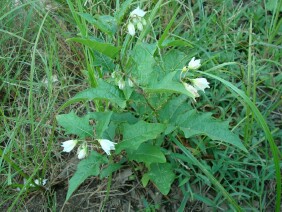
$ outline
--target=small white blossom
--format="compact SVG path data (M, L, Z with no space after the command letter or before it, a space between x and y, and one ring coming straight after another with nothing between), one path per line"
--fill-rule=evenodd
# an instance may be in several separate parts
M76 140L70 140L63 142L61 146L64 148L63 151L64 152L69 152L73 150L73 149L76 145L78 141Z
M110 152L110 150L115 150L115 144L117 144L109 140L105 139L97 139L100 144L102 148L106 153L108 155L112 154Z
M35 179L34 182L36 185L42 185L43 186L47 183L48 179L43 179L39 178L41 179Z
M197 69L201 66L200 61L200 59L195 60L195 57L193 57L189 63L188 65L188 69L192 69L193 70Z
M128 83L129 87L133 87L134 85L131 79L129 77L128 79Z
M131 17L133 18L137 16L140 17L145 17L143 16L147 13L143 10L139 8L141 7L137 7L137 8L133 10L130 14L130 18Z
M122 78L118 81L118 85L119 89L123 90L125 87L125 82Z
M196 101L195 98L198 97L199 97L199 95L197 91L197 89L190 85L186 83L183 83L184 86L187 91L192 94L194 101Z
M77 156L78 154L78 159L82 159L86 157L87 155L87 144L85 143L81 145L78 147Z
M129 22L127 27L128 31L128 33L132 36L136 35L135 34L135 28L133 23Z
M207 78L195 78L197 79L192 79L191 81L194 87L198 90L200 90L204 92L205 87L206 88L210 88L209 86L209 82L205 79Z

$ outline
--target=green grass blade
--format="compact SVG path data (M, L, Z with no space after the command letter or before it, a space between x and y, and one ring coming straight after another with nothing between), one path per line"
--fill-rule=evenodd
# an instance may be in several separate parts
M281 175L279 161L280 161L279 156L279 152L278 148L275 143L273 137L269 128L263 116L256 106L255 105L245 93L229 82L221 78L209 73L199 71L201 74L217 80L221 82L227 87L234 93L240 96L238 97L244 100L244 101L248 106L252 112L255 118L261 126L269 143L272 152L274 164L276 172L276 212L280 211L281 195ZM212 68L215 69L216 67Z
M214 185L222 194L234 207L237 211L242 211L242 210L235 200L232 197L225 189L220 183L221 182L217 181L215 177L202 165L200 161L198 161L188 149L180 143L177 139L172 136L170 138L183 152L193 163L201 169L201 170L209 179Z

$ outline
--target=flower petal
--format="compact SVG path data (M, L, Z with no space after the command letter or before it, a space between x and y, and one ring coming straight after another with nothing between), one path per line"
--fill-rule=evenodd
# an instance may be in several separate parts
M195 78L197 79L192 79L191 81L196 89L199 90L203 91L204 93L204 89L209 88L210 88L209 86L209 82L205 79L207 78Z
M133 10L130 14L130 18L131 16L132 18L136 16L143 17L145 17L143 16L147 13L143 10L139 8L141 7L137 7L137 8Z
M76 140L70 140L63 142L61 146L64 148L63 151L64 152L69 152L73 150L73 149L76 145L78 141Z
M132 36L136 35L135 34L135 28L133 24L134 23L129 22L127 27L128 31L128 33Z
M100 144L102 148L106 153L108 155L112 154L110 152L110 150L115 150L115 144L117 144L109 140L105 139L97 139Z
M201 66L200 59L195 60L195 57L193 57L189 63L188 65L188 69L193 69L193 70L197 69Z

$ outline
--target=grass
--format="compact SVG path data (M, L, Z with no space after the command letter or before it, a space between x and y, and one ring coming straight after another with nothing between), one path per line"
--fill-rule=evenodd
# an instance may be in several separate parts
M281 105L282 101L281 94L282 86L281 65L282 51L281 28L282 22L279 16L279 6L282 1L277 1L277 6L272 7L262 1L244 3L231 1L214 0L212 1L194 1L194 3L184 3L180 1L141 1L141 5L149 10L151 22L139 37L152 42L158 39L160 44L168 37L182 40L186 47L179 47L186 55L200 57L204 63L206 74L212 85L210 89L196 106L199 110L212 112L215 117L230 121L230 126L242 139L249 150L249 154L235 154L234 149L228 148L224 151L214 152L214 161L197 158L198 167L192 172L181 170L182 174L178 181L189 179L190 185L184 184L180 189L185 195L179 202L182 208L188 209L187 202L202 209L213 208L224 211L228 206L224 197L224 192L232 196L245 211L261 211L275 209L275 200L279 196L274 187L279 187L277 171L281 166ZM77 7L80 12L97 12L101 14L109 14L119 7L119 1L95 2L90 0L85 8L82 3L69 8L73 1L67 1L68 5L59 1L51 3L51 11L47 12L47 3L39 1L24 1L16 6L15 1L3 0L0 4L0 115L1 119L0 126L0 208L11 211L31 206L30 201L37 194L41 195L41 209L59 210L62 206L58 188L67 189L67 177L60 177L65 167L69 165L70 159L61 154L60 142L66 140L65 135L61 134L56 125L55 116L60 106L76 93L88 85L95 86L95 73L91 71L93 66L93 59L87 48L71 42L66 42L67 38L74 36L79 32L90 37L89 26L73 14ZM48 178L47 190L43 187L32 187L28 184L39 178ZM206 175L202 164L210 163L212 176ZM93 75L86 77L81 70L87 70ZM68 109L83 110L82 104ZM233 61L235 65L225 66L219 65ZM93 34L105 39L96 29ZM219 183L219 192L211 185ZM54 75L58 78L58 82L51 82ZM132 0L132 8L140 4ZM24 178L29 182L23 185ZM183 149L184 155L190 154ZM17 187L23 187L18 192ZM238 87L245 92L238 91ZM47 79L49 83L43 83ZM277 212L280 206L276 207Z

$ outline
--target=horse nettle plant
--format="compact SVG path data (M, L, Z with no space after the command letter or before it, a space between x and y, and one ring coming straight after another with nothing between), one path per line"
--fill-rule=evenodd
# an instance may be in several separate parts
M127 35L119 37L125 50L113 43L95 42L89 38L75 38L71 39L89 47L98 60L101 58L108 63L100 63L100 70L108 70L113 77L96 79L98 84L95 88L92 87L78 93L62 107L81 101L94 101L102 106L108 105L103 110L97 111L100 107L95 108L80 118L72 111L67 114L57 115L58 124L64 128L65 132L76 136L79 141L85 142L79 151L78 156L83 159L78 166L77 171L71 179L67 199L86 178L92 176L108 177L123 165L124 161L134 161L144 167L144 173L140 173L144 187L151 181L165 196L169 193L172 184L178 176L183 174L178 171L184 167L175 159L179 153L173 144L176 140L188 145L191 151L198 149L197 144L193 143L188 144L188 138L203 135L210 138L205 141L214 144L218 142L222 145L232 145L241 151L247 151L238 136L229 130L228 122L214 119L210 113L201 113L195 110L192 105L204 90L211 84L196 71L201 67L200 59L190 58L182 51L175 49L158 51L160 47L157 42L148 43L139 41L135 43L135 38L127 39ZM140 31L146 23L144 17L146 13L138 7L130 13L127 27L130 35L135 35L135 24ZM96 20L100 21L99 29L108 36L112 36L111 32L115 32L116 26L124 27L121 21L126 14L117 12L115 17L109 17L115 23L104 22L102 17ZM69 141L63 144L64 151L70 152L77 143ZM99 142L106 155L97 152L92 148L96 146L95 141ZM219 145L211 145L210 149L220 151ZM111 149L114 160L108 160L107 156L111 154ZM89 124L89 120L94 120L94 125ZM186 163L186 166L193 166L193 164ZM90 20L88 14L86 21ZM100 27L105 24L105 29ZM87 153L87 149L92 151Z

